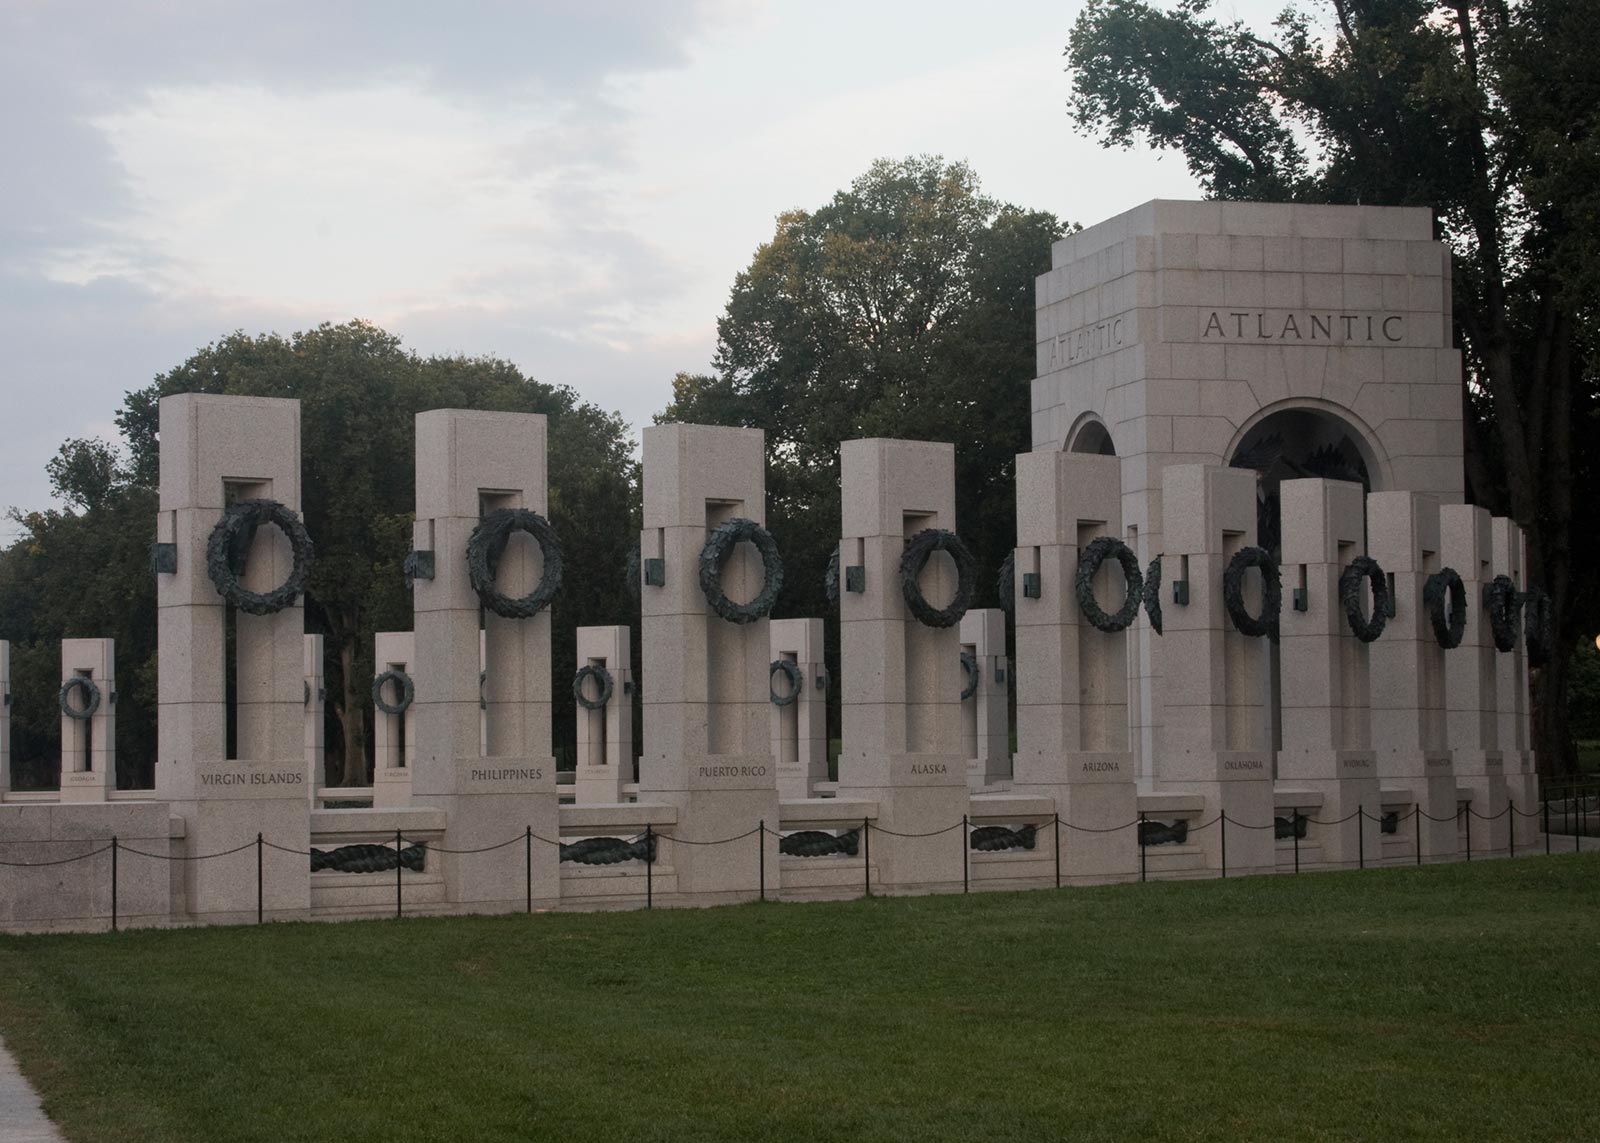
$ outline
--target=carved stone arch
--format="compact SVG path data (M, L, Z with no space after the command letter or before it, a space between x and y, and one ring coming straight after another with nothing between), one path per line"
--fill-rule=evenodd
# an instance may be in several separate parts
M1097 414L1091 412L1080 415L1068 435L1063 451L1113 456L1117 455L1114 441L1108 428Z

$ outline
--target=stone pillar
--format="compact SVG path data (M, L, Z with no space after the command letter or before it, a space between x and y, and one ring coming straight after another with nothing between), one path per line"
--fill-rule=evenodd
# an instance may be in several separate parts
M1497 714L1497 736L1509 798L1521 809L1533 809L1538 805L1539 789L1534 755L1531 748L1530 695L1525 637L1520 633L1513 651L1495 654ZM1521 592L1527 589L1525 543L1522 530L1508 517L1491 518L1491 570L1494 576L1507 575ZM1512 815L1523 832L1518 835L1518 844L1532 844L1543 825L1542 819L1524 818ZM1492 638L1487 634L1489 619L1480 597L1468 599L1472 609L1469 627L1477 623L1485 629L1485 640L1492 646Z
M206 543L231 501L265 497L300 512L299 401L184 393L160 400L160 497L156 533L158 548L158 580L159 706L156 796L186 821L185 845L189 856L213 854L253 844L258 833L284 850L267 850L264 860L264 906L272 914L304 913L309 907L309 838L304 751L303 599L267 616L235 612L235 757L228 757L225 648L230 609L206 574ZM253 919L257 903L254 852L182 863L189 911L217 919ZM263 526L250 546L242 583L247 590L268 592L286 580L293 568L289 542L275 527Z
M1395 613L1381 638L1371 645L1372 739L1378 755L1380 777L1384 784L1408 788L1422 812L1420 844L1423 860L1448 860L1458 852L1456 781L1445 731L1445 651L1434 638L1422 600L1426 577L1441 569L1439 501L1434 496L1405 492L1383 492L1368 494L1369 551L1390 576Z
M304 635L304 737L307 775L306 780L309 808L317 809L317 797L326 780L325 749L325 709L326 695L323 670L324 648L324 636L315 634Z
M414 693L412 705L400 714L390 714L374 708L374 759L373 782L375 808L398 808L410 805L413 772L416 752L416 706ZM375 677L391 670L403 671L416 685L415 658L415 638L412 632L379 632L374 635ZM401 697L393 683L385 686L385 700L394 706Z
M10 731L12 699L10 672L10 654L9 641L0 640L0 800L11 791L11 742Z
M576 628L576 661L578 668L592 666L605 669L612 677L613 693L604 707L591 711L576 703L576 743L575 800L578 804L623 802L623 787L633 781L633 677L631 671L631 632L628 626L599 626ZM599 687L594 681L586 681L584 691L591 701L598 697Z
M64 802L106 802L108 792L116 788L115 753L115 708L116 694L114 641L109 639L63 639L61 646L61 677L63 685L73 677L87 678L99 691L99 701L93 714L87 719L74 719L63 713L61 717L61 760L59 801ZM68 699L75 709L83 710L86 701L80 688Z
M773 705L770 718L773 756L778 766L778 786L781 799L798 800L813 797L816 783L828 780L826 706L827 682L824 652L824 621L820 617L770 621L770 652L772 660L785 660L796 664L801 678L794 701L784 706ZM787 679L775 674L769 679L773 692L788 686Z
M731 519L744 518L765 525L764 436L759 430L670 423L643 429L642 638L644 745L640 771L640 799L677 805L680 835L690 841L719 841L766 825L768 892L777 892L779 799L770 739L770 639L767 620L736 624L713 613L698 583L699 559L712 530ZM691 900L754 896L758 889L755 840L723 845L670 845L680 892ZM740 543L721 571L721 587L731 601L748 602L762 590L762 564L752 545ZM661 571L660 583L652 583L651 568Z
M1494 647L1481 603L1484 587L1493 577L1491 518L1487 509L1464 504L1446 504L1440 508L1441 563L1459 573L1465 590L1468 620L1459 647L1444 653L1446 742L1452 755L1457 784L1472 790L1472 810L1493 820L1472 822L1472 848L1504 853L1510 840L1513 824L1507 812L1508 792L1503 756L1498 738L1497 666ZM1422 617L1430 633L1431 622Z
M547 513L546 422L544 415L435 409L416 415L416 515L413 548L432 555L432 578L416 577L414 587L416 747L411 802L445 809L448 816L443 848L463 850L493 846L530 829L544 838L557 837L558 807L551 737L550 615L547 608L529 618L506 618L482 607L469 581L467 543L486 513L503 507ZM521 845L472 854L439 854L449 901L476 907L519 907L527 890ZM538 546L529 535L514 533L497 567L496 590L515 599L532 591L545 571ZM534 845L532 897L550 903L559 897L558 855L550 845ZM486 681L480 690L480 613Z
M870 844L879 884L887 890L914 890L957 885L962 877L961 849L948 832L924 838L895 837L958 826L970 807L965 751L960 749L960 637L958 627L933 628L916 621L903 600L899 569L907 540L928 528L955 531L954 448L944 443L865 439L841 443L842 538L840 595L842 747L839 762L839 795L878 801L880 815ZM934 553L918 579L923 595L936 607L949 602L957 589L954 563L946 553Z
M962 662L971 661L974 674L969 676L967 667L962 667L963 695L970 688L974 692L961 701L962 739L968 758L968 782L971 789L979 793L987 786L1011 778L1011 762L1007 674L1010 666L1006 653L1004 612L999 609L973 609L962 618L959 628Z
M1309 828L1320 846L1323 864L1356 868L1364 858L1376 864L1381 858L1381 796L1370 725L1370 648L1353 635L1339 598L1340 576L1355 558L1366 554L1364 492L1359 484L1319 479L1299 479L1280 482L1284 608L1281 619L1280 654L1282 744L1276 759L1278 784L1321 794L1320 808L1310 815L1323 823ZM1373 615L1369 584L1362 589L1363 615ZM1304 591L1304 611L1295 604L1295 591Z
M1268 640L1241 635L1230 621L1224 605L1223 578L1230 561L1241 549L1256 544L1256 474L1249 470L1177 463L1163 470L1164 533L1163 580L1188 585L1189 605L1164 604L1164 636L1159 643L1165 694L1164 748L1157 760L1157 777L1162 789L1200 793L1207 799L1200 823L1227 814L1227 869L1230 874L1275 870L1274 807L1267 706ZM1191 834L1204 848L1208 868L1221 869L1222 824ZM1252 615L1260 615L1262 594L1257 573L1245 575L1245 605Z
M1076 878L1126 877L1138 869L1136 829L1117 829L1137 820L1135 761L1129 743L1127 650L1132 631L1104 633L1086 623L1077 605L1074 585L1081 548L1101 536L1118 536L1121 518L1120 465L1115 457L1054 451L1017 456L1016 646L1017 744L1013 790L1053 796L1062 821L1063 869ZM1102 609L1115 613L1126 594L1122 572L1108 559L1093 581Z

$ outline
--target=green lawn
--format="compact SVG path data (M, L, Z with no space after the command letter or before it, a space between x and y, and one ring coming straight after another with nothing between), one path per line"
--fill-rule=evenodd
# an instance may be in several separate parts
M347 1141L760 1140L1341 1139L1600 1139L1599 854L1310 876L708 910L433 919L0 939L0 1029L72 1141Z

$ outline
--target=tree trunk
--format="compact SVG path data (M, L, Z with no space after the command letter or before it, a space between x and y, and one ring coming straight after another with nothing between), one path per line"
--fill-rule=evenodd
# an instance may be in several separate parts
M355 636L341 637L340 652L343 680L341 700L341 723L344 745L343 786L368 786L371 781L365 752L366 734L365 706L356 684L357 643Z

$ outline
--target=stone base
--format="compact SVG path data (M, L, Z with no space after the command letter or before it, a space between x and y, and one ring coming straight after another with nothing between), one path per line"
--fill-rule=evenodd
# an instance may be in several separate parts
M63 771L60 776L59 801L63 803L102 803L108 801L108 792L116 787L114 774L86 771Z
M1544 827L1538 780L1531 752L1521 752L1521 758L1506 758L1506 778L1508 798L1514 808L1510 816L1516 846L1531 846L1538 842Z
M1457 819L1457 780L1449 751L1412 752L1378 752L1380 772L1384 786L1409 789L1415 806L1424 814L1414 826L1414 832L1420 831L1420 853L1423 862L1455 860L1461 851L1459 827Z
M1061 820L1062 880L1090 880L1098 882L1138 875L1137 789L1133 777L1134 765L1131 753L1073 752L1057 756L1017 756L1016 773L1033 777L1048 774L1065 776L1066 781L1014 783L1011 790L1019 794L1036 794L1052 797Z
M172 804L173 813L185 821L184 860L179 867L186 914L214 922L255 920L257 909L257 834L266 842L260 853L260 899L263 915L290 918L305 917L310 909L309 818L303 786L291 786L258 796L236 797L211 796ZM236 763L240 773L250 774L249 763Z
M1473 751L1457 749L1452 752L1457 787L1471 790L1473 817L1470 824L1470 846L1475 856L1487 853L1504 853L1508 851L1514 827L1509 811L1509 790L1500 751Z
M396 767L382 767L375 770L373 777L373 808L392 809L405 808L411 804L412 774L411 769Z
M961 887L965 839L961 834L961 822L970 810L970 792L967 782L967 760L956 754L907 754L871 756L860 754L853 756L841 755L838 797L878 802L880 814L871 831L870 844L874 886L889 892L929 892L940 888Z
M530 828L535 837L531 849L531 894L536 905L553 903L560 897L559 850L559 806L554 758L465 757L455 759L453 791L423 793L413 781L411 805L436 807L446 811L448 824L437 854L444 876L446 901L466 905L527 903L529 892L529 852L524 837Z
M761 892L760 870L764 851L767 896L776 897L780 883L779 870L780 802L775 779L775 763L769 755L710 755L686 758L654 757L641 767L641 777L649 776L657 785L640 782L639 801L677 806L677 826L661 834L661 857L676 869L678 891L698 904L756 898ZM767 832L759 852L757 836L742 837L764 823Z
M1158 790L1163 792L1200 794L1206 804L1190 835L1190 843L1201 847L1207 869L1233 876L1276 871L1274 786L1268 754L1260 751L1183 751L1169 753L1158 760ZM1224 814L1228 817L1226 828L1215 819Z
M622 787L632 780L631 767L625 775L620 766L579 764L575 769L573 786L575 804L612 804L624 801Z
M1375 753L1369 751L1303 750L1278 753L1278 787L1304 791L1320 796L1320 807L1306 816L1316 819L1308 825L1307 841L1320 848L1319 865L1339 869L1379 864L1382 859L1382 808Z

